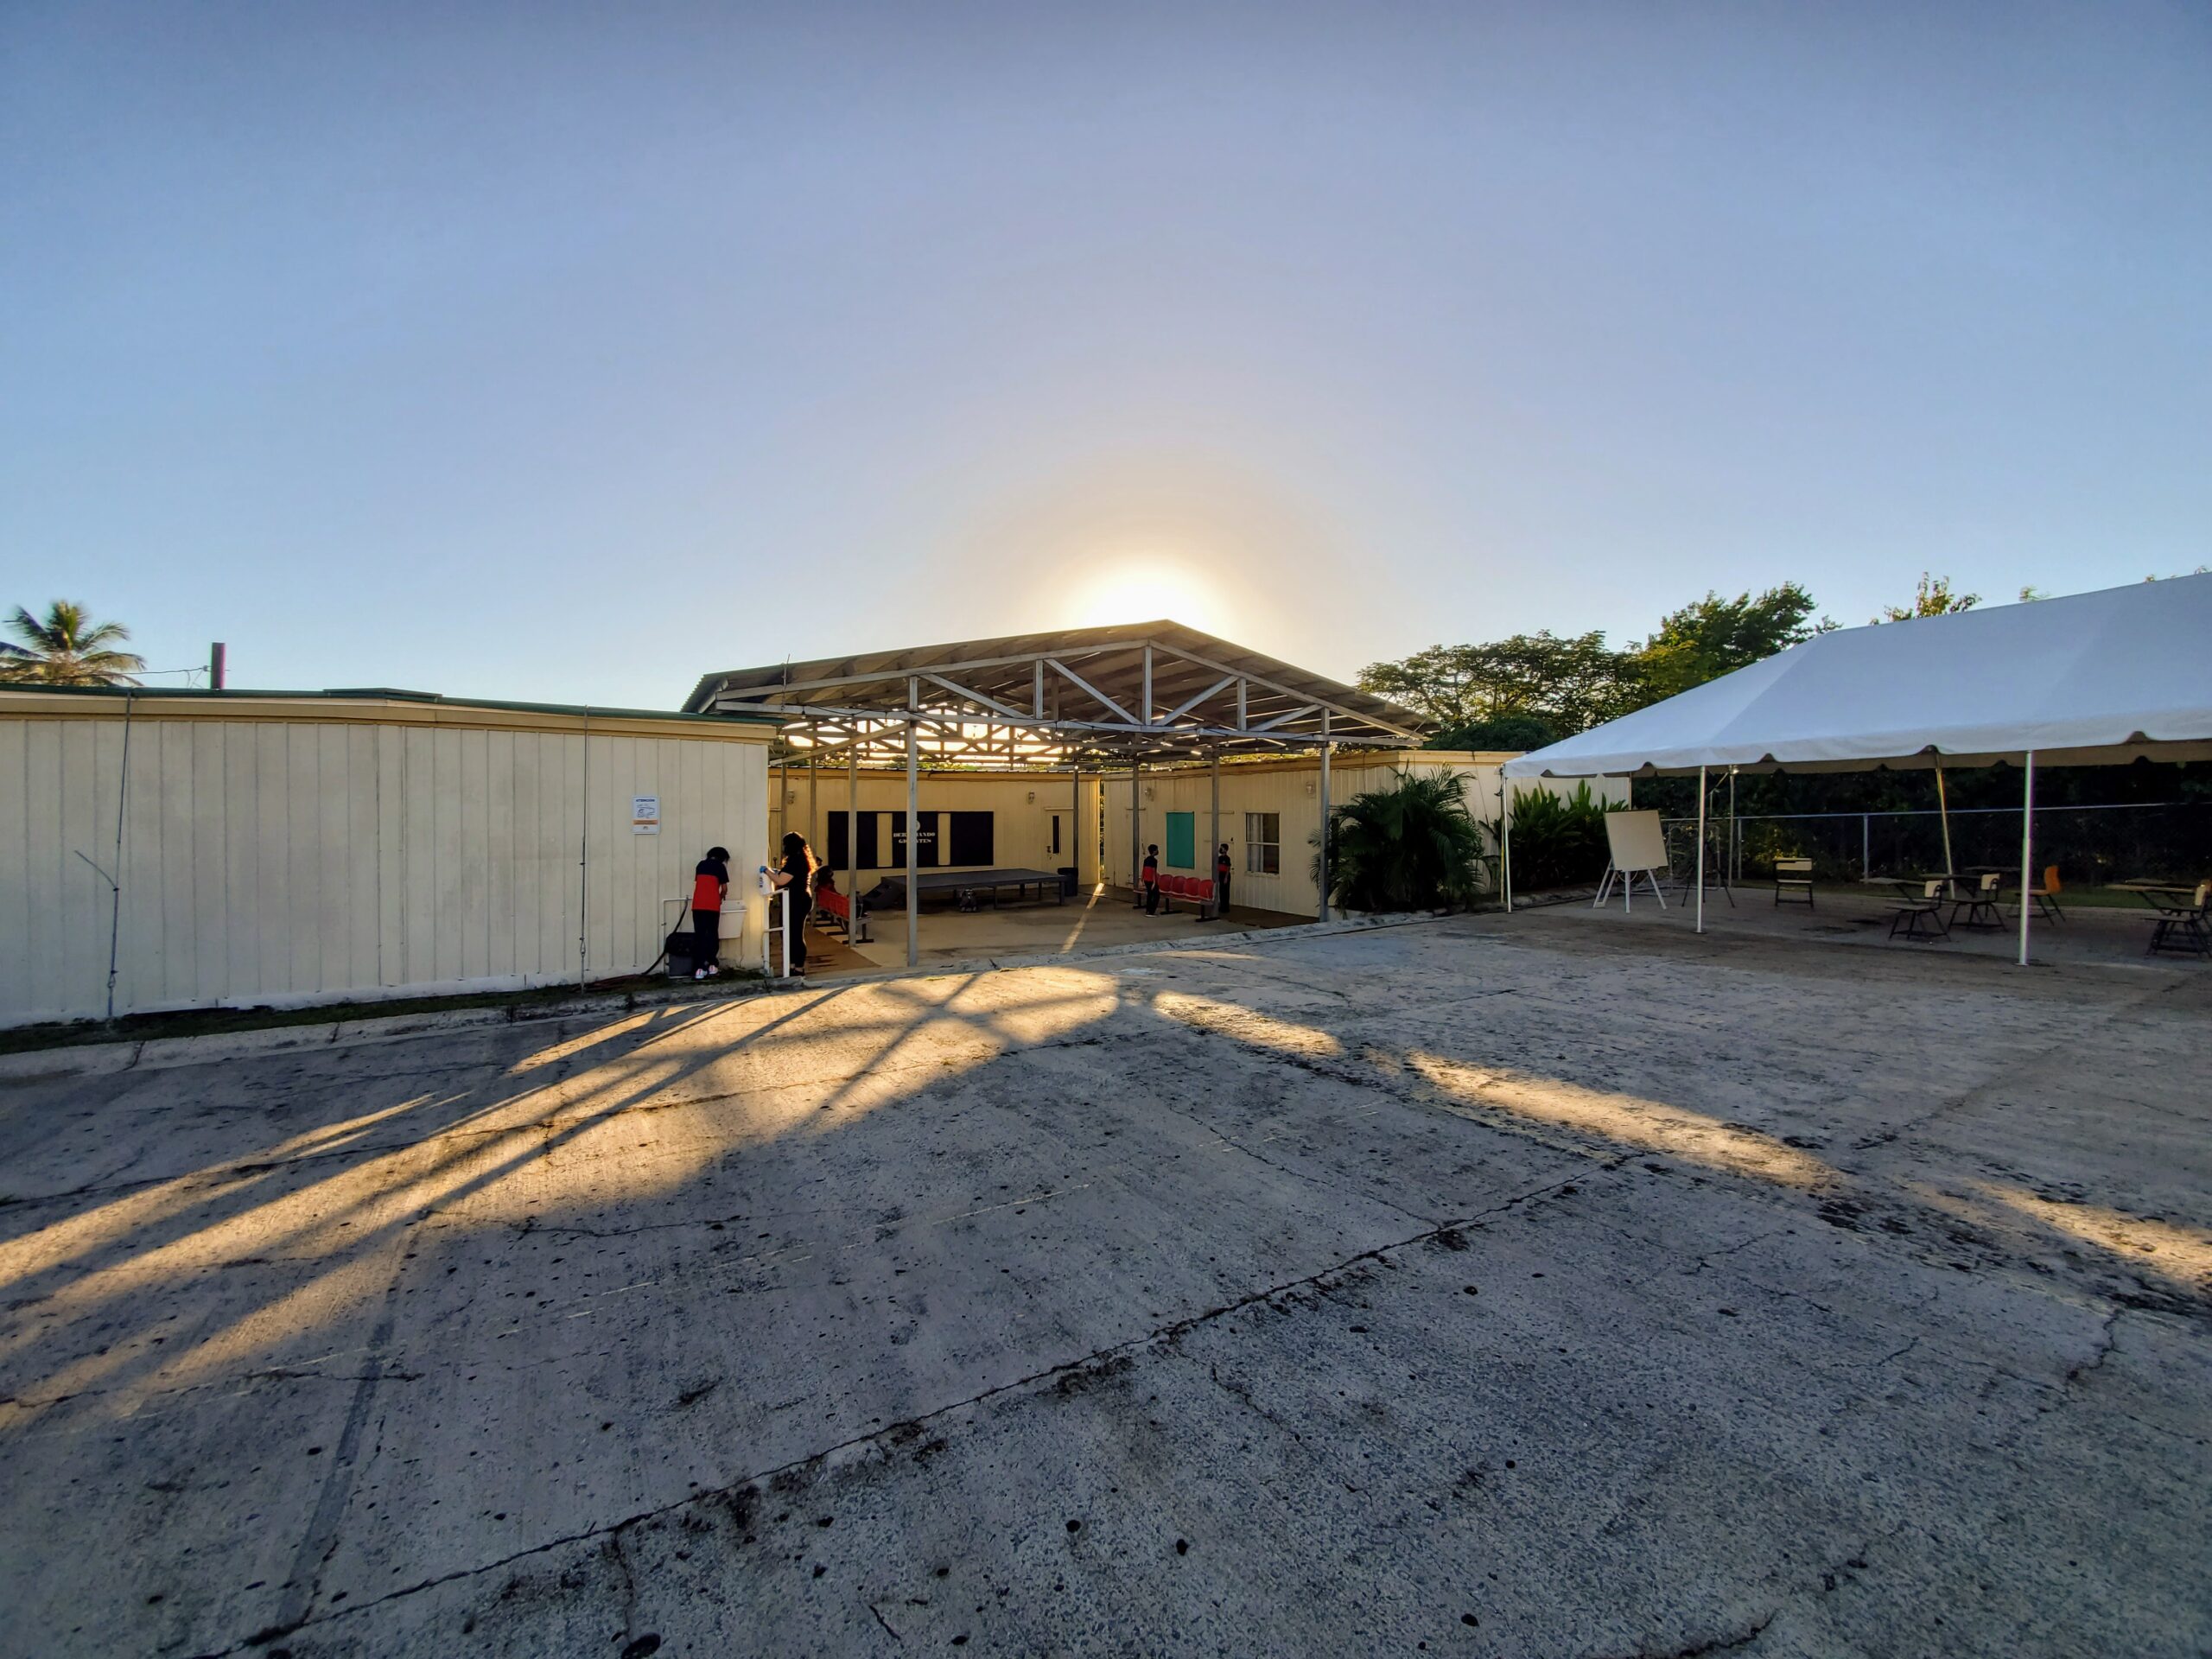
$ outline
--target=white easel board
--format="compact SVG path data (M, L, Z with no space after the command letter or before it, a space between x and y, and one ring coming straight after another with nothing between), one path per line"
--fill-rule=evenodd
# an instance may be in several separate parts
M1611 864L1618 871L1666 870L1669 864L1658 810L1623 810L1606 813L1605 819Z

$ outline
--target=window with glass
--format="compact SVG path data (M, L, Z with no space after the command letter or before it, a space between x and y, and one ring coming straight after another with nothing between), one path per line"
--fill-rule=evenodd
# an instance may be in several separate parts
M1273 813L1247 813L1245 817L1246 872L1252 874L1279 874L1281 870L1281 815Z

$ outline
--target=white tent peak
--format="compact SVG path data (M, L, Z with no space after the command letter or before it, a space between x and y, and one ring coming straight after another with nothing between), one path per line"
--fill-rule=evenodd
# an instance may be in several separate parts
M2071 595L1837 631L1816 636L1756 664L1506 764L1506 775L1576 777L1694 771L1700 766L1828 770L1903 766L1981 764L2034 752L2043 764L2090 764L2212 757L2212 575L2196 575Z

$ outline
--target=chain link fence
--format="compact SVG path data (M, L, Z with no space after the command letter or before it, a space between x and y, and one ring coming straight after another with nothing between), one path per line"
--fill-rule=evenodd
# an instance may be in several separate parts
M2015 808L1953 809L1949 817L1949 857L1946 857L1942 815L1933 810L1708 817L1708 856L1715 863L1726 857L1738 880L1769 879L1776 857L1812 857L1816 879L1842 880L1985 866L2016 868L2021 859L2021 810ZM2037 807L2034 814L2033 865L2037 871L2056 863L2068 886L2094 887L2116 880L2142 879L2193 883L2212 876L2212 801L2123 805ZM1696 829L1694 819L1668 819L1664 825L1675 872L1686 873L1694 868Z

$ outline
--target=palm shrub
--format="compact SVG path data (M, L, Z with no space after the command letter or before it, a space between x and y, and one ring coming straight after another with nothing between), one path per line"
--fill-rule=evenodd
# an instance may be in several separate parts
M5 626L19 643L0 656L0 681L80 686L137 683L133 677L145 667L141 657L115 648L129 641L129 631L119 623L93 622L83 607L67 601L54 601L42 620L19 606Z
M1481 830L1466 806L1462 778L1453 774L1417 776L1399 772L1391 785L1360 793L1331 811L1329 889L1332 902L1345 908L1372 912L1458 907L1473 904L1481 886ZM1321 883L1319 839L1315 836L1313 865L1316 886Z
M1605 823L1606 813L1622 807L1596 799L1586 780L1568 797L1546 790L1514 792L1510 844L1513 882L1516 891L1535 891L1599 880L1610 856ZM1496 847L1503 830L1499 820L1491 818L1483 825ZM1496 865L1494 854L1486 862Z

